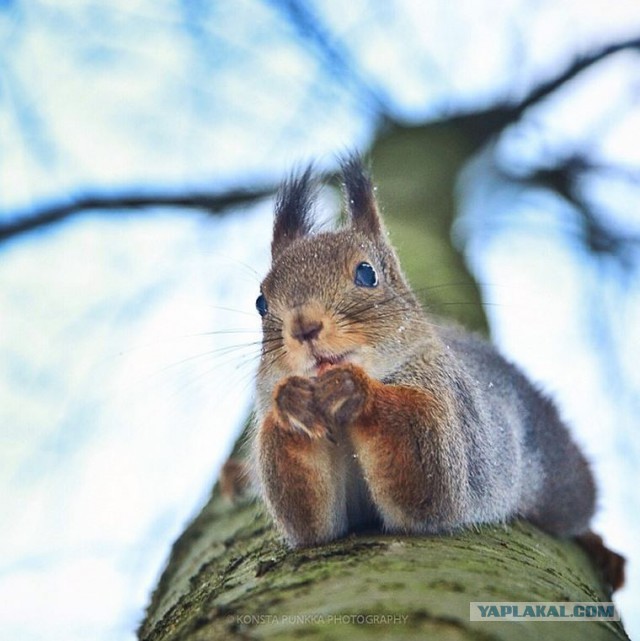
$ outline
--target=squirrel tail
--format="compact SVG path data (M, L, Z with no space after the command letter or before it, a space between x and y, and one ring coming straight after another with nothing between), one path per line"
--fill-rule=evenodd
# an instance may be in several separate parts
M625 580L625 557L611 550L605 546L601 537L592 531L587 531L586 533L576 536L575 540L585 551L600 572L603 579L613 592L623 587Z

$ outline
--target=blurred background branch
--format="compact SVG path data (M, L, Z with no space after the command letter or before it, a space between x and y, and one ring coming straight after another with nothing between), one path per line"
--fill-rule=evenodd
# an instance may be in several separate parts
M212 213L222 213L235 206L249 204L272 194L275 188L248 188L224 190L217 193L151 194L114 193L81 197L69 203L49 205L26 212L5 211L1 216L8 222L0 222L0 242L40 227L64 220L70 216L90 210L108 211L165 207L202 210ZM380 132L400 125L393 116L392 100L365 78L356 55L350 55L336 37L323 26L309 3L301 3L294 0L268 0L270 4L285 15L309 55L317 58L327 74L339 82L362 103L367 104ZM553 76L531 87L521 100L498 101L488 108L464 113L440 113L436 120L441 123L443 116L455 126L459 126L471 143L470 152L477 150L522 118L526 111L549 97L591 66L612 55L627 50L636 51L640 50L640 39L633 38L603 46L585 54L579 55L564 68L556 70ZM574 205L584 218L585 240L594 252L604 251L620 256L624 263L624 245L629 242L635 244L638 240L613 232L602 219L598 222L593 212L594 206L577 195L576 188L585 172L607 172L611 178L625 179L637 184L640 173L622 168L599 165L582 156L571 155L561 166L537 170L525 180L529 186L543 186ZM29 104L20 101L17 111L25 129L36 132L33 137L42 156L47 157L53 144L48 144L39 119ZM188 32L200 42L207 43L196 15L189 15ZM21 96L20 80L8 74L7 84L10 95ZM522 177L512 176L505 170L504 175L521 184L525 182ZM207 47L198 54L211 55Z
M143 194L125 194L111 193L107 195L84 196L66 204L48 205L34 212L10 215L10 221L0 226L0 242L8 240L20 235L64 220L71 217L89 212L98 212L115 214L137 210L145 210L162 207L177 208L185 210L198 210L210 215L221 215L239 207L254 204L258 201L273 195L275 187L264 189L259 188L232 190L217 194L213 193L181 194L172 195L147 193Z

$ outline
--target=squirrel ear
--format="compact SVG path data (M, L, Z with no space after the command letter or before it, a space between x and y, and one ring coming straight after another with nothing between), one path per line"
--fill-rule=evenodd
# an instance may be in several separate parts
M363 166L362 159L357 155L353 154L342 161L341 166L349 213L354 227L368 236L373 237L379 237L383 231L383 226L370 176Z
M312 179L312 169L310 165L302 174L292 176L280 186L276 200L274 225L273 230L273 237L271 246L272 258L280 254L291 242L308 234L312 227L312 212L313 198L317 187Z

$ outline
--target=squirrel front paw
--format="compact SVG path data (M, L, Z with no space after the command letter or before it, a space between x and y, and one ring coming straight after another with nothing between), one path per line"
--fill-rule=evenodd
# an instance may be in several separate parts
M315 398L316 406L320 409L330 425L343 427L356 421L362 413L369 396L368 377L362 369L353 365L344 365L331 368L317 378L315 386Z
M334 440L318 409L314 398L315 382L311 379L295 376L291 376L280 383L275 392L275 405L278 417L278 424L292 432L304 434L312 439L327 438L332 441Z

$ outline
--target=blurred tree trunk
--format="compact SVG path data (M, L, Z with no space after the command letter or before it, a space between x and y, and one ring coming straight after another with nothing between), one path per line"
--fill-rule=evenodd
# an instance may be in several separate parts
M378 195L393 244L397 249L410 282L429 312L454 319L470 329L486 332L487 326L478 289L464 262L461 253L452 245L451 232L456 213L454 194L459 171L477 149L461 127L448 123L436 123L412 128L395 127L380 137L371 151L374 178L378 186Z
M526 523L486 527L446 537L408 537L375 535L352 537L325 546L295 551L285 549L257 504L248 501L235 506L225 503L216 487L208 504L176 543L167 567L154 594L139 636L145 641L189 641L217 639L505 639L627 639L621 623L511 622L469 622L470 601L607 601L611 600L582 551L575 544L550 538ZM474 149L456 127L431 124L414 130L394 129L381 138L372 152L374 174L391 236L400 253L410 279L431 311L455 318L474 330L487 330L478 290L449 238L454 215L454 180Z

